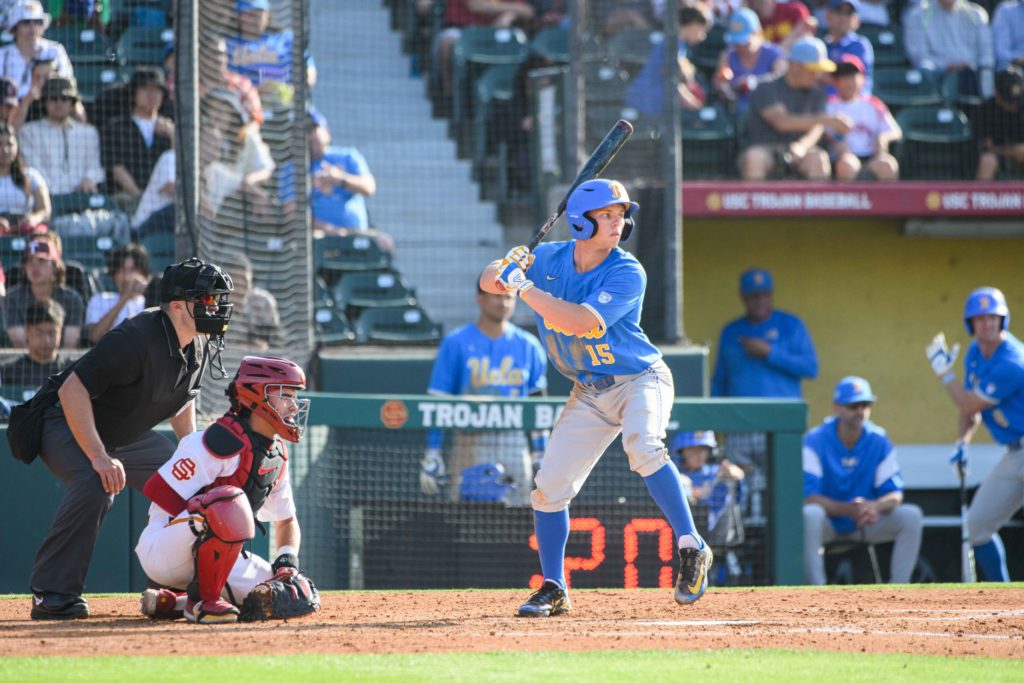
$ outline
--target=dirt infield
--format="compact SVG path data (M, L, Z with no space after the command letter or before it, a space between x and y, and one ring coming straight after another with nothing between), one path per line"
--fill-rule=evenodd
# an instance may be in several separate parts
M0 600L0 655L115 655L266 654L267 636L286 634L300 637L274 640L276 653L372 653L523 650L701 649L777 647L859 652L890 652L969 655L1024 659L1024 588L903 589L833 590L795 589L761 590L711 590L692 607L678 607L667 590L580 590L572 593L575 609L571 614L547 619L522 619L512 616L525 594L505 591L397 592L338 593L324 596L322 612L303 620L198 627L184 622L157 622L138 615L137 599L91 597L92 618L73 622L32 622L28 617L30 599Z

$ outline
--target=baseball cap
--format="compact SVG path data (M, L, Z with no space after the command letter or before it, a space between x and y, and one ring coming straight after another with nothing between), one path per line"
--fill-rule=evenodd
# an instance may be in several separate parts
M868 402L873 403L877 400L876 396L872 393L871 387L866 379L856 376L848 376L839 381L835 389L833 395L833 402L838 405L848 405L854 403Z
M681 432L676 434L670 445L670 451L675 452L681 449L696 446L706 446L712 448L717 448L717 441L713 431L696 431L694 432Z
M29 241L26 246L26 257L37 257L47 260L56 261L60 261L60 254L55 244L48 238L43 237L41 238L35 238Z
M740 45L749 42L751 35L761 30L761 23L756 13L752 10L746 7L742 7L735 10L731 15L724 39L727 45Z
M8 77L0 77L0 103L10 106L17 106L19 102L18 93L18 86L13 80Z
M840 57L833 75L837 77L852 75L857 73L866 74L866 69L861 59L855 55L849 54L845 54Z
M42 99L52 99L68 98L76 100L80 98L74 80L67 78L58 76L49 78L43 85L42 90Z
M859 0L830 0L829 5L829 10L838 10L842 5L847 5L852 9L853 13L859 14L861 9Z
M151 84L159 86L164 91L165 97L167 93L167 88L165 76L163 70L157 67L149 66L141 66L136 68L131 77L129 83L129 88L130 92L134 93L140 88Z
M1005 70L998 72L995 76L995 91L1001 99L1011 104L1017 104L1024 105L1024 70L1016 66L1011 66Z
M270 11L270 7L269 0L237 0L236 5L236 11L239 13L255 10Z
M773 280L771 275L767 270L761 269L750 269L742 274L740 278L740 293L743 295L767 292L773 292Z
M52 19L51 15L45 11L41 3L36 0L21 0L10 12L8 24L9 30L13 31L18 24L24 21L42 21L44 30L48 29L51 23Z
M826 45L817 37L804 36L795 41L791 48L789 60L792 63L797 63L810 71L817 72L833 72L837 65L828 59Z

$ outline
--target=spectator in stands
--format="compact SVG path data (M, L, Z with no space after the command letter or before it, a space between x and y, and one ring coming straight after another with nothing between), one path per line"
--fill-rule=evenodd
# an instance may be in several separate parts
M364 199L376 193L376 181L363 156L353 147L331 147L331 134L325 118L320 115L312 118L309 136L311 166L310 171L313 186L310 201L315 230L327 234L346 234L353 230L367 231L370 227ZM394 240L389 234L373 231L380 247L391 254L394 250Z
M853 127L846 135L830 130L826 131L832 142L831 149L836 180L856 180L863 170L876 180L883 181L898 180L899 174L898 160L888 151L891 143L902 138L902 131L884 102L873 96L864 94L865 67L855 55L847 54L841 57L834 74L834 80L837 93L829 98L827 109L829 115L845 114L853 123Z
M830 6L826 16L827 33L824 38L827 48L829 59L839 64L842 55L852 55L857 57L865 68L863 91L865 95L870 95L872 88L872 79L874 68L874 54L873 47L869 40L856 32L860 25L859 13L861 6L860 0L830 0Z
M713 83L716 90L730 103L733 110L738 116L745 115L749 107L749 96L761 83L783 76L787 65L784 52L775 44L764 40L759 19L754 11L744 6L735 10L729 19L724 39L728 47L720 56Z
M1024 176L1024 67L1011 66L996 75L994 97L984 103L974 123L974 133L980 144L981 153L975 177L979 180L994 180L1001 170L1018 177Z
M459 40L463 28L473 26L508 28L525 24L533 20L535 14L534 9L528 0L449 0L445 3L444 28L434 38L433 54L435 73L440 80L442 113L447 112L452 96L453 61L452 55L455 44Z
M60 240L56 233L49 232L29 239L21 261L23 282L11 287L3 303L3 314L8 336L13 346L22 347L27 344L26 315L29 304L35 301L40 302L52 299L62 306L65 316L61 335L63 348L78 348L84 316L85 305L80 294L65 285L66 267L61 257Z
M99 135L92 125L75 120L71 115L80 98L74 81L60 76L49 79L44 85L42 95L46 111L46 118L25 124L19 134L23 156L28 165L38 170L45 180L51 195L57 195L78 192L97 193L106 176L101 161Z
M228 69L245 77L259 88L262 98L270 103L288 105L293 98L292 71L292 56L294 37L293 31L269 31L271 18L269 0L236 0L239 34L226 39L228 55Z
M804 554L805 580L812 585L822 585L826 582L823 545L836 541L880 543L894 540L889 583L909 583L918 558L922 538L923 514L919 506L903 503L903 482L894 448L885 431L869 419L876 399L866 379L850 376L840 381L833 392L834 416L826 419L823 424L809 431L803 440L804 504Z
M807 6L798 0L746 0L746 4L758 15L765 38L781 47L787 53L797 39L804 37L814 37L818 27L817 19L811 16Z
M995 62L992 39L987 13L978 5L967 0L923 0L920 4L908 10L904 18L904 41L906 53L913 66L932 75L939 83L945 85L948 79L957 79L949 89L959 95L973 97L990 96L992 71Z
M708 431L680 432L673 438L669 450L679 458L680 465L679 469L681 482L691 504L704 503L720 514L723 510L729 482L741 482L745 477L744 470L723 457L716 465L709 462L718 444L714 432ZM715 516L709 515L709 529L715 526ZM739 492L732 486L734 500L738 503Z
M0 77L0 124L4 124L11 128L15 128L15 118L18 112L19 101L16 84L9 77Z
M73 359L58 353L61 346L61 337L65 316L63 308L55 300L48 299L41 301L31 301L26 308L25 323L27 352L20 357L3 365L0 369L0 381L6 387L24 387L26 392L24 397L25 401L41 387L49 376L61 372L72 363Z
M992 18L993 43L997 70L1005 70L1011 65L1024 66L1024 0L1004 0L996 9Z
M246 202L245 206L261 214L269 214L274 199L264 185L271 178L275 165L268 147L261 138L259 128L249 117L236 93L229 90L215 90L204 97L201 103L202 122L200 144L206 155L220 153L219 157L209 159L201 152L204 183L202 199L206 215L215 215L228 197L234 195Z
M133 199L140 197L160 156L173 147L174 125L170 120L159 115L160 108L167 93L163 75L160 69L152 67L138 67L132 75L129 85L133 106L130 116L121 116L109 121L104 127L101 137L103 163L112 182L111 186Z
M31 234L50 220L51 210L50 196L45 178L35 169L27 166L18 146L18 142L14 130L0 123L0 234L15 232Z
M63 77L70 78L74 76L72 64L63 46L59 43L42 37L51 22L51 17L37 0L22 0L11 12L8 26L14 37L14 42L0 49L0 76L10 77L17 85L19 99L27 96L32 83L32 63L42 57L53 61L53 71Z
M679 72L678 94L681 106L694 112L704 104L706 96L696 79L696 69L687 56L688 47L704 42L707 34L708 17L702 10L692 7L681 7L678 13L678 35L675 65ZM626 95L626 104L637 109L640 113L651 116L661 115L666 77L665 64L666 40L652 43L646 62L631 84Z
M176 163L175 152L173 148L162 153L155 166L134 214L131 219L131 227L140 239L150 235L173 232L175 223L176 173Z
M91 297L86 310L85 321L86 336L90 344L96 344L102 336L125 320L134 316L143 311L145 307L144 293L150 279L149 254L142 245L134 243L117 246L107 254L107 271L116 287L116 292L98 292Z
M818 145L826 125L843 134L849 133L852 123L844 114L830 115L826 114L826 96L818 80L822 74L834 72L835 64L827 58L825 45L818 38L808 37L794 42L785 74L758 87L750 97L747 148L741 153L739 165L742 178L748 180L764 180L772 174L789 170L804 178L818 180L831 179L831 166L827 152Z
M247 344L262 351L268 350L273 346L280 346L284 342L278 307L275 297L266 289L254 286L252 264L246 255L240 251L235 251L224 256L218 261L231 277L234 287L231 297L234 305L228 337L229 343Z
M214 34L205 34L203 41L204 49L200 51L199 90L201 99L206 93L222 89L230 90L236 93L250 120L259 125L263 124L265 117L258 90L249 78L231 71L228 66L228 53L225 39Z
M606 36L610 36L619 31L633 29L645 30L649 31L660 30L662 23L658 15L660 14L655 2L651 0L603 0L593 4L596 11L595 16Z

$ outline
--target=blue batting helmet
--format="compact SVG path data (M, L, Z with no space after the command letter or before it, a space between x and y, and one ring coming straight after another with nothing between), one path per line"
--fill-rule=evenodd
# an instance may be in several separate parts
M567 203L566 218L574 238L584 240L591 238L596 233L597 223L585 214L590 211L617 204L626 205L625 223L620 241L626 241L631 233L633 226L632 214L639 208L639 204L631 201L625 188L620 182L614 180L596 179L582 183L572 192Z
M499 463L487 463L463 469L459 491L461 501L508 502L508 498L514 488L512 480L505 472L504 466Z
M964 323L969 334L974 335L973 325L971 319L976 316L988 314L1002 316L1001 330L1009 329L1010 315L1004 294L998 289L993 287L981 287L972 291L965 302L964 313Z
M681 449L696 446L706 446L714 449L718 446L714 431L697 431L695 432L683 432L676 434L671 443L670 451L674 453Z

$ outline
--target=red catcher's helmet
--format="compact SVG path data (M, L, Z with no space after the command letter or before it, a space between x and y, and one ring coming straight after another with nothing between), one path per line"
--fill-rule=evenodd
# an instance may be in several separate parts
M269 397L281 396L285 387L298 391L306 389L306 379L303 369L293 362L283 358L268 356L245 356L242 361L236 374L226 392L231 402L231 409L235 412L246 409L270 422L283 439L297 443L305 430L309 407L309 399L293 399L293 403L283 414L270 403Z

